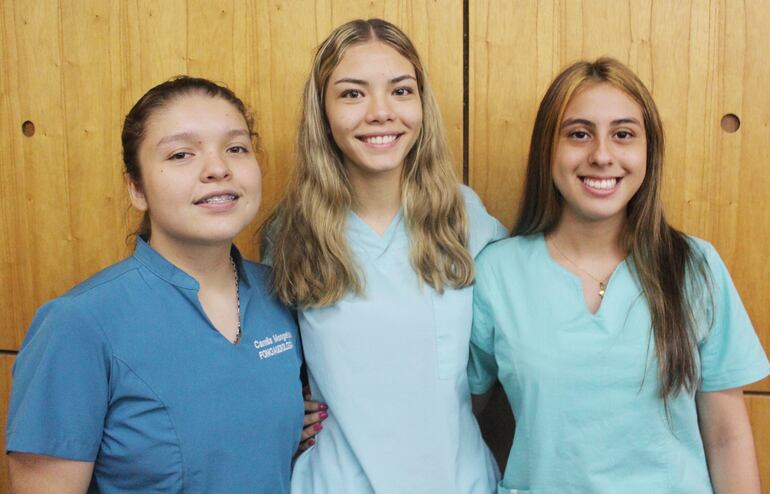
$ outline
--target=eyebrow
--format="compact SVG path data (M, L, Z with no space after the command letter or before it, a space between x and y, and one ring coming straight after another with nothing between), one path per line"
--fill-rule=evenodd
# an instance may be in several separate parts
M190 132L182 132L165 136L158 141L156 148L172 142L195 140L199 139L198 133ZM238 136L250 137L250 133L245 129L233 129L225 133L225 138L230 138Z
M596 126L594 122L585 119L577 118L572 118L566 120L562 122L560 128L564 128L572 125L579 124L594 128ZM611 121L611 125L633 124L641 126L641 123L636 119L632 117L626 117Z
M367 81L359 79L351 78L343 78L334 82L334 84L347 83L355 84L359 85L368 86L369 84ZM407 74L390 79L389 84L396 84L405 80L410 79L417 81L414 76Z

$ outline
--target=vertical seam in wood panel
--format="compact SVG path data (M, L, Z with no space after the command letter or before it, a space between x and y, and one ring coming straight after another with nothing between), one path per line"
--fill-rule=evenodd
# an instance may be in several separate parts
M468 0L463 0L463 101L463 122L462 127L463 139L463 183L469 185L469 14L469 4Z

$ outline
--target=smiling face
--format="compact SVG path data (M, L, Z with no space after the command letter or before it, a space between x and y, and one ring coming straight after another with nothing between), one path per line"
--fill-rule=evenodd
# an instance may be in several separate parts
M151 227L151 243L158 250L183 248L192 245L216 245L227 244L251 222L257 213L261 196L261 177L250 134L244 117L234 105L219 97L212 97L195 91L175 98L151 114L138 153L142 184L128 183L132 203L137 209L149 212Z
M552 165L553 182L565 201L561 221L614 221L621 225L625 220L626 207L643 182L646 173L647 145L642 109L628 94L608 83L588 83L577 91L567 105L557 133Z
M324 97L326 114L334 140L344 156L344 163L348 173L362 177L387 175L399 178L405 157L417 140L422 124L422 106L413 65L393 48L379 41L371 41L350 47L332 73L326 84Z

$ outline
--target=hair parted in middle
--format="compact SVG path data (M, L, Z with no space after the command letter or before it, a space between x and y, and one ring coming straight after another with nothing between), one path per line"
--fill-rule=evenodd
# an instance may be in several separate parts
M651 94L635 73L617 60L604 57L591 62L581 61L568 66L552 82L540 104L532 133L524 190L518 215L511 236L552 232L558 224L564 207L564 200L553 181L552 166L559 128L569 103L577 92L590 84L607 83L622 91L638 104L642 112L647 145L647 156L645 177L639 189L628 203L621 241L632 262L632 273L638 280L650 309L654 342L660 380L660 396L666 400L684 390L692 393L698 385L698 358L696 354L696 325L704 320L711 284L705 259L690 243L686 236L669 225L665 218L662 203L662 170L664 159L664 135L661 118Z
M344 157L334 141L325 110L324 93L331 74L351 46L376 41L392 47L413 65L423 112L422 126L415 144L405 157L401 178L401 206L410 241L410 262L421 280L441 293L446 286L457 288L471 285L474 275L472 258L467 250L468 232L466 211L445 138L440 112L429 86L425 71L415 48L407 36L393 24L380 19L357 19L344 24L335 29L317 49L304 90L302 110L299 126L296 164L285 195L262 227L263 250L267 249L272 256L274 290L283 303L302 308L329 306L350 291L356 294L363 293L364 285L359 268L354 261L345 234L346 222L352 203L352 193L344 163Z

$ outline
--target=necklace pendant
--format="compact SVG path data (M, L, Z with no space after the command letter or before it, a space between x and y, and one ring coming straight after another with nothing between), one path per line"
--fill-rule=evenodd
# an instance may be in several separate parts
M599 290L598 295L599 293L600 298L603 298L605 294L606 288L606 284L602 282L600 282L599 285Z

